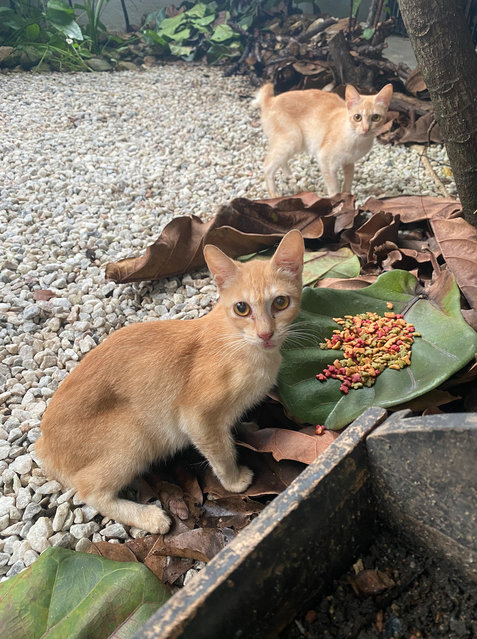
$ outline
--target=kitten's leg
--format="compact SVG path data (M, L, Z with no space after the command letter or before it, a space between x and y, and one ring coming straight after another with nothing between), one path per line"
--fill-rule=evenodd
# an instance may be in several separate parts
M352 185L354 174L354 164L347 164L343 166L343 173L344 177L342 191L347 193L351 193Z
M289 159L293 157L298 151L300 147L301 134L299 130L290 129L287 133L286 138L281 132L279 140L271 143L269 150L265 159L264 168L266 187L270 197L279 197L275 182L275 173L281 168L286 178L292 175L288 163Z
M224 433L222 428L217 425L215 429L209 425L202 428L195 427L192 432L189 427L189 434L194 444L207 459L216 475L225 489L231 492L237 493L242 492L248 488L252 481L253 473L248 467L238 465L236 459L236 447L234 439L230 431Z
M319 163L322 174L327 190L328 196L332 196L340 192L339 184L338 175L338 169L327 164L321 161Z
M164 534L168 532L171 522L167 514L160 508L154 505L141 505L126 499L117 498L117 489L110 487L110 481L101 482L104 464L90 466L76 473L73 480L79 496L84 502L98 510L102 515L118 521L155 534ZM121 487L127 484L127 480L121 483Z

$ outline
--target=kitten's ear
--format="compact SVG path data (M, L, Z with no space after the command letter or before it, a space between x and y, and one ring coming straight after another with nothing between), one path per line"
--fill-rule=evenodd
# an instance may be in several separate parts
M393 85L390 83L383 87L375 97L375 102L380 104L387 108L388 108L392 98L393 92Z
M348 84L345 89L345 97L346 105L348 109L354 108L355 106L361 102L361 97L359 93L353 86Z
M286 234L281 241L271 261L273 266L278 270L288 272L295 277L301 275L303 269L304 247L304 243L302 235L297 229L293 229Z
M221 288L234 279L238 272L238 267L236 263L218 248L213 245L205 245L203 251L205 260L210 271L218 287Z

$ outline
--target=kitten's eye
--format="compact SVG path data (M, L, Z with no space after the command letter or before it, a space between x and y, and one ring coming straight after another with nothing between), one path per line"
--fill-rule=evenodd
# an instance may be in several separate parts
M376 122L380 120L381 118L381 116L379 114L375 113L373 115L372 113L372 118L371 118L373 122Z
M246 303L241 301L241 302L236 303L234 306L234 311L238 316L245 317L249 315L251 311L251 310L250 306Z
M354 120L358 122L362 120L362 115L358 113L357 113L353 115L354 119Z
M290 302L290 298L287 296L279 296L274 299L272 305L275 309L280 311L285 309L289 306Z

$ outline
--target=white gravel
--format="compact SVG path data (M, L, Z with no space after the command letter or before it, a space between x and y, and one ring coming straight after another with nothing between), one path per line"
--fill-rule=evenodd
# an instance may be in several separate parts
M206 220L215 214L217 206L239 196L265 198L262 170L265 143L259 123L259 114L249 105L254 92L243 78L224 78L220 69L176 63L140 72L109 74L0 74L0 237L0 578L18 574L50 546L86 549L89 540L121 540L141 536L144 532L106 520L55 481L47 481L37 465L34 450L42 415L56 388L81 357L114 330L130 322L171 318L195 318L209 311L216 290L205 271L159 282L122 285L104 282L104 264L126 256L139 255L173 217L193 213ZM355 181L358 198L405 193L439 194L412 149L375 145L371 155L359 164ZM324 191L317 167L302 155L291 163L297 178L288 188ZM56 294L48 301L34 301L33 293L47 288ZM444 149L433 148L428 155L446 164Z

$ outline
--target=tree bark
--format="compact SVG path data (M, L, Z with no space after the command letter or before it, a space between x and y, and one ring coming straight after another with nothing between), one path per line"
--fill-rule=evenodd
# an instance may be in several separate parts
M461 0L398 0L401 12L419 67L426 82L435 111L435 118L440 127L464 212L465 219L473 225L477 225L477 57L466 20Z

